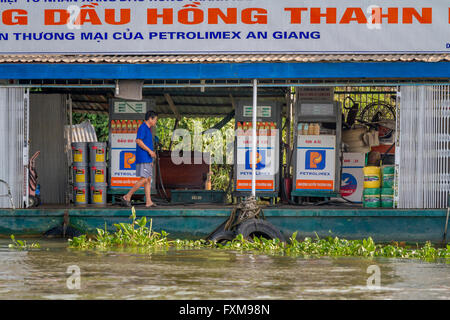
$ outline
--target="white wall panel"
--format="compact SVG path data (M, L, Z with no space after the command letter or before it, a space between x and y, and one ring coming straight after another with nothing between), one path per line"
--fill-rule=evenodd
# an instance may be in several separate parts
M450 117L450 107L449 96L450 86L405 86L401 88L400 119L399 148L398 201L398 208L442 208L447 207L447 200L450 190L450 127L449 123Z
M24 183L25 169L23 164L24 160L24 147L26 136L26 128L24 124L24 110L25 106L24 101L25 89L19 88L0 88L0 179L4 180L9 184L13 198L15 207L20 208L24 207L23 202L25 184ZM0 207L5 208L11 207L10 200L6 197L0 197ZM0 194L7 194L7 189L4 184L0 183Z

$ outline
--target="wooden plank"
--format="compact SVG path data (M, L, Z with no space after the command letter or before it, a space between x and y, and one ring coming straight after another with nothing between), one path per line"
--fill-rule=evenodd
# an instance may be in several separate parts
M170 94L165 93L164 95L166 100L168 103L170 108L175 115L176 119L181 120L181 116L172 99L170 95Z

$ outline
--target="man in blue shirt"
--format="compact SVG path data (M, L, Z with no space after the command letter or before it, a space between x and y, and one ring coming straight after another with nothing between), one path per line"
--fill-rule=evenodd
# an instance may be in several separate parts
M138 129L136 139L136 176L140 178L128 193L122 198L126 205L130 206L131 197L140 187L144 186L146 201L146 207L152 207L156 206L151 199L151 182L153 170L153 158L156 158L153 145L153 138L151 128L156 125L157 119L157 113L153 111L148 111L145 115L145 120L142 125Z

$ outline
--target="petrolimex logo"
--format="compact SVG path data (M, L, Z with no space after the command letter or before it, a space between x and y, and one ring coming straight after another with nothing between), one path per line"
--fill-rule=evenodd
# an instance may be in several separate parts
M266 167L266 151L264 150L258 150L256 154L256 170L260 170ZM246 152L245 165L245 169L247 170L251 170L252 168L252 162L251 164L252 159L252 155L250 150L247 150Z
M326 166L326 150L308 150L306 153L305 169L310 170L324 170Z
M133 151L121 151L120 154L120 170L136 170L136 165L135 163L136 159L135 152Z

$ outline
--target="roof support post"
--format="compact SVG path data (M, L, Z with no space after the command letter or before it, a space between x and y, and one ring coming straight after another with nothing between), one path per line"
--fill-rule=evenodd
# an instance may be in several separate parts
M231 100L232 110L236 110L236 104L234 98L232 94L229 94L230 100Z
M252 196L256 198L256 162L257 156L256 158L257 146L257 126L256 128L257 122L257 79L253 79L253 104L252 117L253 115L252 122L252 148L251 152L252 174Z

